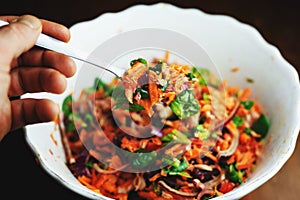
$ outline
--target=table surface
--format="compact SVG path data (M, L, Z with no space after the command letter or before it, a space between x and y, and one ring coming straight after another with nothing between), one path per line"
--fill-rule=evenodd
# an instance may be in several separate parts
M300 28L299 24L300 18L300 5L295 1L287 1L281 2L252 0L247 2L235 1L184 0L186 1L159 1L162 2L169 2L181 7L189 7L198 8L208 13L223 14L232 16L243 22L247 23L257 28L266 40L272 44L278 47L284 57L300 72ZM14 199L22 197L24 199L40 199L40 195L44 195L48 198L70 199L74 200L85 199L85 198L71 191L58 183L49 176L39 164L33 153L26 143L24 137L24 130L20 129L8 134L0 144L0 154L1 162L0 166L1 176L1 195ZM160 2L155 0L145 1L122 1L112 0L108 1L102 0L78 1L72 1L68 0L64 1L52 0L37 1L31 0L23 1L11 0L0 6L0 15L13 15L32 14L42 18L58 22L63 24L69 27L78 22L92 19L106 12L117 12L137 3L150 4ZM253 192L241 199L244 200L262 199L267 200L294 200L299 199L300 193L300 185L298 181L300 178L300 139L298 138L296 148L292 156L278 173L266 183Z

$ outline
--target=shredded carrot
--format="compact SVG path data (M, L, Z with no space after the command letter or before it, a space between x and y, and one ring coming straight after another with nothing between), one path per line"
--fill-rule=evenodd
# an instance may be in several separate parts
M239 89L239 87L235 86L230 86L227 88L227 92L229 96L233 96L238 93Z
M251 90L249 88L245 88L247 89L244 89L242 93L239 97L240 100L243 101L248 99L251 93Z
M156 174L149 179L149 181L153 182L162 175L158 173Z
M90 184L90 180L91 181L88 177L84 176L80 176L77 178L79 182L80 182L88 188L98 193L100 193L100 190L98 189L94 186Z
M239 67L233 67L232 69L231 67L231 72L238 72L239 71Z
M131 152L133 152L137 150L138 148L139 150L139 141L132 139L128 139L127 137L123 137L121 141L121 145L122 149L126 149L130 151Z
M168 105L174 100L176 96L175 92L166 92L168 93L164 93L163 96L167 99L166 104Z
M54 137L53 133L51 133L50 136L52 140L56 147L58 144L58 143L56 139Z

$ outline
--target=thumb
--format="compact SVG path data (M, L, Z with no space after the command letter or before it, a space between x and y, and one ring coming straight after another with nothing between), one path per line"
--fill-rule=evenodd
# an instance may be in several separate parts
M0 29L0 67L4 70L10 70L10 65L13 59L19 57L22 53L27 51L33 47L42 29L42 25L41 21L37 18L33 16L29 15L24 15L14 20L9 24L5 26ZM5 69L2 68L5 67Z

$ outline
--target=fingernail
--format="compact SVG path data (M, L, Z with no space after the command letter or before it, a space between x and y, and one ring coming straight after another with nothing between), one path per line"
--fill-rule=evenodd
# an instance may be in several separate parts
M40 29L42 25L40 20L37 18L33 16L29 15L24 15L12 21L12 23L19 22L17 23L21 23L31 28L32 29Z

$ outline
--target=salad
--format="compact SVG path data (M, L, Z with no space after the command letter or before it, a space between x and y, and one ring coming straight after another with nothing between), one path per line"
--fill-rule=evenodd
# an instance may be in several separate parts
M216 76L207 69L173 63L169 63L163 59L154 59L150 62L142 58L131 60L129 69L122 75L121 79L116 78L107 83L102 78L96 78L94 86L84 89L78 99L73 99L72 93L64 99L62 107L63 115L60 129L67 159L66 164L79 182L95 192L114 199L123 200L130 199L153 200L184 199L199 200L208 199L225 194L247 181L256 166L270 123L259 103L250 98L251 90L247 88L240 88L236 86L227 86L225 81L221 82Z

